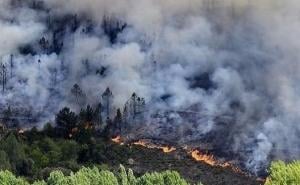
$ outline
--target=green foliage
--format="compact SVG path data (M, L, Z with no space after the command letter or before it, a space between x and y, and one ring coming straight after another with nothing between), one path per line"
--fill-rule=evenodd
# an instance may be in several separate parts
M98 113L94 111L92 107L89 105L87 105L86 109L81 109L81 110L79 114L80 121L84 124L85 123L90 123L94 121L96 116L97 116Z
M62 132L62 136L68 136L72 129L76 127L77 125L78 118L76 114L69 109L70 108L64 107L56 116L56 122L57 126Z
M29 183L28 183L24 180L20 178L16 178L11 172L7 171L1 171L0 174L0 185L29 185Z
M61 171L55 171L53 172L52 172L47 180L47 184L50 185L66 185L66 179L64 175Z
M1 160L3 160L3 158L8 158L5 160L9 161L10 165L7 163L6 162L5 167L10 167L12 171L17 172L21 172L21 169L24 169L24 166L28 164L27 163L25 155L24 146L19 142L14 133L10 133L8 136L0 141L0 150L3 151L2 154L2 159L0 159ZM17 173L23 175L23 171L22 173ZM27 173L27 172L28 171L24 172Z
M120 181L120 185L129 185L127 174L125 167L122 165L120 165L119 176Z
M157 172L151 173L147 173L141 177L137 179L137 185L188 185L188 183L183 179L180 176L177 172L169 171L164 171L166 172L158 173Z
M31 185L46 185L48 184L44 181L36 181Z
M300 183L300 161L295 161L289 164L285 164L285 163L281 161L277 161L272 163L270 169L270 175L267 180L265 184L266 185L299 185Z
M62 158L62 160L77 160L77 154L79 150L78 144L74 141L62 141L64 142L60 142Z
M3 170L10 170L11 168L11 167L8 156L7 156L6 152L1 150L0 153L0 169Z
M19 161L19 160L24 158L24 149L22 145L23 144L20 144L16 137L13 133L10 133L6 139L1 140L0 147L1 150L6 151L7 154L11 162L12 161Z
M136 177L135 177L133 172L132 169L129 169L127 173L128 183L131 185L136 185L137 184L137 180Z
M104 170L100 170L96 167L92 168L81 168L77 173L72 173L67 177L63 172L59 171L52 171L46 181L36 181L31 185L188 185L186 181L181 178L177 172L168 171L160 173L148 173L137 179L133 174L132 170L129 169L127 173L126 170L123 166L121 166L118 174L116 175L109 171ZM20 178L16 178L11 172L7 171L0 171L0 185L29 185L29 183L24 180Z

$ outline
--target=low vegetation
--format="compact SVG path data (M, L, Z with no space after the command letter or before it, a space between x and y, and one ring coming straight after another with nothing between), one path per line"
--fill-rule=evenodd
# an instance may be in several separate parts
M300 183L300 161L295 161L291 163L287 164L281 161L273 162L270 168L270 174L265 184L266 185L299 185Z
M74 173L73 172L67 176L61 171L53 171L46 180L38 181L31 183L22 178L18 178L12 173L8 171L0 171L0 179L1 185L56 185L189 185L184 179L183 180L177 172L171 171L167 171L159 173L147 173L139 177L135 177L132 170L129 169L128 172L122 165L119 171L115 174L109 171L105 170L100 170L96 167L92 168L81 168L78 172Z

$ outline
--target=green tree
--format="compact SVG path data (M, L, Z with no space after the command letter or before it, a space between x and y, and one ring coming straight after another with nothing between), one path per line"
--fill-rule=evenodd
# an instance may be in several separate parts
M0 184L3 185L29 185L29 183L24 180L20 178L16 178L11 172L7 171L1 171L0 174Z
M64 137L69 137L70 135L68 134L72 134L71 132L76 126L77 128L77 121L78 119L75 113L70 110L69 108L65 107L56 115L56 120L57 128L61 130Z
M49 137L55 137L55 130L51 123L47 123L47 125L46 123L43 129L44 136L45 135Z
M47 180L47 184L50 185L67 185L65 176L64 175L61 171L55 171L51 173L50 174L50 175Z
M136 177L135 177L133 172L132 169L128 169L127 175L129 184L132 185L136 185L137 181Z
M270 174L266 181L265 185L296 185L300 184L300 161L295 161L289 164L286 164L282 161L272 162L270 169Z
M9 170L11 169L11 165L10 164L9 159L5 151L1 150L0 153L0 170Z
M25 158L25 153L23 145L19 142L14 134L15 133L10 133L5 139L1 140L0 145L0 150L5 151L8 157L13 171L16 172L18 171L17 167L19 167Z
M94 120L95 113L93 109L90 105L87 105L86 109L81 109L80 113L79 114L80 120L83 124L88 123L88 124L92 124L92 123Z
M46 185L48 184L44 181L36 181L31 185Z
M48 157L45 155L43 153L40 149L41 148L33 148L30 152L28 156L33 159L35 163L35 167L39 169L39 168L43 168L48 166L49 165L49 161L50 161Z
M119 173L119 177L120 181L119 179L120 185L130 185L128 181L127 173L125 167L122 165L120 165Z
M78 145L75 141L69 140L71 141L65 141L61 142L61 150L62 154L61 157L62 155L62 160L74 160L76 161L78 157L78 153L79 149Z
M145 174L141 177L137 179L137 185L188 185L188 183L183 179L180 176L177 172L171 171L164 171L166 172L158 173L157 172L151 173L147 173Z

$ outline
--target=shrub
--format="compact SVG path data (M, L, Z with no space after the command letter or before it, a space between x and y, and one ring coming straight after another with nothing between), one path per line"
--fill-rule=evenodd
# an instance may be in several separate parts
M48 184L44 181L36 181L31 185L46 185Z
M177 172L169 171L164 172L160 173L155 172L153 173L147 173L141 177L137 178L134 176L133 171L129 169L128 172L122 165L118 174L116 177L111 171L102 170L100 171L97 167L91 168L81 168L78 172L74 173L73 172L68 176L64 175L62 171L55 171L51 172L47 180L48 181L36 181L31 185L189 185L184 179L183 180ZM20 178L15 177L11 172L7 171L0 171L0 185L29 185L29 183L24 180Z
M152 173L147 173L141 177L137 179L137 185L188 185L188 183L183 179L180 176L177 172L171 171L165 171L167 172L157 173L158 172Z
M0 185L29 185L29 183L28 183L24 180L20 178L16 178L11 172L7 171L1 171L0 174Z
M281 161L277 161L277 162L272 163L270 169L270 174L266 181L265 185L296 185L300 184L300 161L295 161L289 164L285 164L285 163Z

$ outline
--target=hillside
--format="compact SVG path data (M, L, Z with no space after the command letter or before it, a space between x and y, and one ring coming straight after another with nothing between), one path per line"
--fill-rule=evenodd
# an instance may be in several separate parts
M44 179L49 176L50 172L57 169L62 170L66 175L73 171L77 171L83 166L97 166L101 169L109 169L114 171L118 170L120 164L122 164L127 168L131 168L137 176L142 175L147 172L157 172L168 170L173 170L179 172L189 183L196 183L200 181L205 185L256 185L261 184L253 177L249 177L235 171L228 167L227 168L212 166L203 162L198 162L193 159L191 155L180 149L166 153L162 149L148 148L141 146L128 144L124 145L117 144L102 136L88 136L90 134L84 134L89 137L84 140L78 140L79 137L74 137L74 139L67 139L51 136L49 138L49 130L39 131L34 129L26 131L20 131L16 132L12 131L6 133L0 141L0 161L7 161L0 166L0 169L6 169L14 171L17 175L24 176L30 180Z

